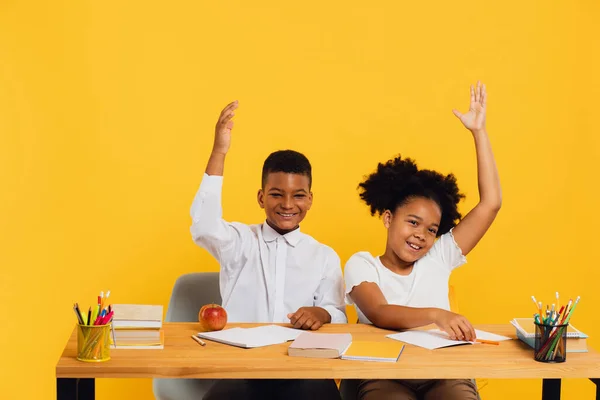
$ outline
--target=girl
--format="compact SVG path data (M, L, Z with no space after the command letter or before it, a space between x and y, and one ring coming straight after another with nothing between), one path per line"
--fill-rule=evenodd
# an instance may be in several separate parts
M377 258L367 252L359 252L351 257L345 267L347 301L355 306L361 323L371 323L379 327L395 330L410 329L434 323L453 339L475 341L475 332L469 321L463 316L449 311L448 284L451 271L466 262L465 256L473 249L493 222L501 206L501 188L490 143L485 127L486 101L486 88L479 81L474 89L471 85L469 111L464 114L453 110L464 126L472 133L476 147L480 201L462 220L456 206L464 196L459 192L454 175L443 175L435 171L419 169L412 159L397 157L382 164L359 185L361 198L371 208L371 213L380 215L388 232L385 253ZM476 388L472 380L368 380L359 382L359 398L364 399L477 399Z

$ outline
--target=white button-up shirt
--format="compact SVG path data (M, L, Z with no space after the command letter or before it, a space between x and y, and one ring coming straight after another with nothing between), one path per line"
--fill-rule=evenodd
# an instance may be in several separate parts
M222 216L221 197L223 176L209 176L205 174L191 208L192 225L190 229L195 243L209 251L220 263L220 289L223 305L231 322L290 322L286 314L295 312L302 306L317 306L329 311L332 323L346 323L343 282L339 257L332 249L297 229L282 236L267 224L253 225L223 221Z

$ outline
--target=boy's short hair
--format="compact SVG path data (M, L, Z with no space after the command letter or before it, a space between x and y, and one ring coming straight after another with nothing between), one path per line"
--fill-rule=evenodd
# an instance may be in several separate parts
M310 162L303 154L293 150L280 150L270 154L266 159L263 165L262 174L262 187L264 188L267 180L268 174L271 173L281 172L304 175L309 178L309 190L312 185L312 170Z

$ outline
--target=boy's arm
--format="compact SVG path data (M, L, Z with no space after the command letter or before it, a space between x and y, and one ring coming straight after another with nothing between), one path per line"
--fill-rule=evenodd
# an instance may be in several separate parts
M330 253L324 269L324 275L318 288L316 295L315 306L323 308L330 316L330 323L348 323L345 311L344 290L344 282L342 274L340 257L334 251L330 249Z
M296 328L316 330L326 323L347 323L347 318L345 313L344 292L344 285L341 270L340 259L332 249L331 254L328 258L324 270L324 275L317 290L313 307L302 307L295 312L287 315L291 324Z
M365 281L353 287L349 294L352 300L366 317L376 326L385 329L398 330L416 328L434 323L441 329L448 333L451 339L466 340L473 341L476 337L474 329L465 317L439 308L417 308L388 304L378 285L372 282Z
M205 171L208 176L223 176L225 157L230 147L231 139L231 133L234 123L232 119L235 114L234 113L238 106L238 102L234 101L226 106L222 111L217 122L215 129L215 135L212 152Z
M222 267L228 268L222 257L226 254L235 254L235 245L241 243L241 237L243 233L239 228L222 220L221 195L223 178L224 160L230 144L233 112L237 107L237 102L233 102L222 111L215 129L215 138L213 148L202 183L194 199L190 212L192 219L191 233L195 243L206 249L220 262Z
M487 99L486 87L478 81L476 89L471 86L470 110L463 115L458 110L453 110L454 114L459 118L465 127L472 132L475 143L477 158L478 184L480 199L479 203L459 222L452 232L455 240L464 255L468 254L480 240L491 225L501 207L502 199L500 182L489 138L485 126L486 103Z

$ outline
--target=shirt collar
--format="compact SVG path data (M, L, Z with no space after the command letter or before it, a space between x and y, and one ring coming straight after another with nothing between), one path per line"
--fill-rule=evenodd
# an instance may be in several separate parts
M262 232L263 238L265 242L270 242L274 241L279 237L283 237L290 246L295 247L302 238L303 234L300 231L299 227L293 231L290 232L284 235L282 235L277 232L265 222L262 225Z

